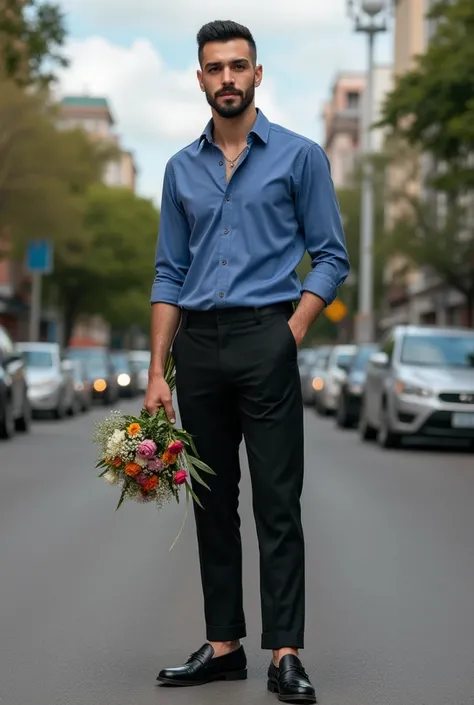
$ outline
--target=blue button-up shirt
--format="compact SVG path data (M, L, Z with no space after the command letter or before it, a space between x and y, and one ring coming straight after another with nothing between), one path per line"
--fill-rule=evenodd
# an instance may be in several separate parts
M200 138L173 156L166 165L156 260L156 274L152 288L151 303L163 302L194 310L239 306L259 306L300 299L302 289L312 292L329 304L335 299L337 290L348 274L349 266L344 234L328 161L322 149L313 141L270 122L259 109L256 121L247 138L247 148L227 184L224 156L213 140L211 120ZM295 270L306 250L310 253L313 268L301 285Z

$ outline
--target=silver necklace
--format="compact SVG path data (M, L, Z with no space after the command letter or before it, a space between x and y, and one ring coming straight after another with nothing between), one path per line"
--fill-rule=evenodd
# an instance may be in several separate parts
M232 159L228 158L224 153L223 155L226 161L230 164L230 168L234 168L235 164L239 158L247 148L247 145L237 156Z

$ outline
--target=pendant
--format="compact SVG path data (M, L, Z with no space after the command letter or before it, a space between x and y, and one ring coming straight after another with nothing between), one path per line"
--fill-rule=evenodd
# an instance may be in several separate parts
M230 162L230 168L234 168L234 162Z

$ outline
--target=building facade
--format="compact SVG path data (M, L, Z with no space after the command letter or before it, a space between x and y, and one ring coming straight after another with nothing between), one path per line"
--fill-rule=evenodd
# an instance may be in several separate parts
M426 267L410 267L403 256L396 256L388 263L386 271L387 294L383 314L380 321L382 331L397 323L452 325L474 325L474 321L469 321L466 303L460 292L445 285L437 274ZM394 59L394 81L413 67L417 55L422 54L426 49L436 25L426 17L433 0L396 0L395 6ZM428 154L420 159L418 180L412 180L410 187L413 192L425 198L430 196L423 179L433 168ZM399 167L394 167L388 174L390 188L407 181L407 174ZM394 222L400 214L399 205L394 205L389 208L388 216L389 222ZM439 203L435 200L433 207L438 209Z

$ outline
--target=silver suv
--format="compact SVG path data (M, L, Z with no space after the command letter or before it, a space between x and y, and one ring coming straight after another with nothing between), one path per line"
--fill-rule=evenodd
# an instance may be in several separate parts
M377 438L381 447L395 447L403 437L411 435L470 440L474 446L474 330L461 328L445 328L429 326L396 326L381 342L380 350L371 357L367 370L360 423L360 435L365 440Z

